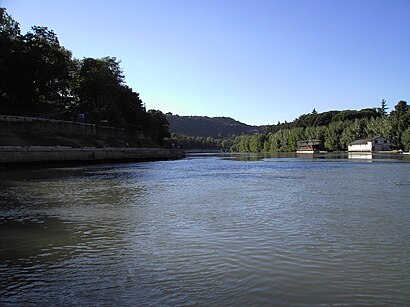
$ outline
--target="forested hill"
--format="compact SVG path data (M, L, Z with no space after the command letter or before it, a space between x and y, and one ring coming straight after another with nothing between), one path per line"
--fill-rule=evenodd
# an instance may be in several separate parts
M166 116L168 120L170 132L180 135L195 136L203 137L222 138L228 137L236 135L259 133L263 132L264 127L252 126L240 122L228 117L217 117L195 116L184 116L174 115L167 112Z

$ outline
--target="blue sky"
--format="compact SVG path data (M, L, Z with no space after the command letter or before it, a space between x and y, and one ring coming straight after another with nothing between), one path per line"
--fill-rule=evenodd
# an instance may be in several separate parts
M156 109L182 115L228 116L249 124L267 124L292 120L302 114L311 112L314 108L320 112L331 110L356 109L379 106L382 99L386 98L390 111L399 100L410 101L410 0L402 0L184 0L50 1L42 0L0 0L0 4L19 22L24 34L34 25L46 26L55 31L62 45L71 50L76 58L114 56L121 61L127 84L140 94L148 109Z

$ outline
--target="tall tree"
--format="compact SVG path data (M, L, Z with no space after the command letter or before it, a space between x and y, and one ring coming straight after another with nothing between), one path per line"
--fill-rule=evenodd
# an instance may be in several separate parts
M87 115L88 121L97 123L103 120L108 120L108 116L112 120L117 121L119 111L116 105L118 101L118 94L123 84L124 77L118 61L112 57L105 57L100 59L88 58L84 58L79 64L79 69L77 79L76 93L78 97L78 103L74 109L79 113L83 113Z
M66 99L70 92L72 63L71 60L72 56L70 52L60 45L57 35L46 27L33 26L31 32L28 32L24 37L26 48L23 58L25 66L24 68L27 78L24 79L33 84L28 93L29 97L26 98L43 109L54 111L62 111L66 103ZM29 84L25 84L29 88Z
M410 125L410 116L409 107L406 101L400 100L396 105L393 110L390 114L390 119L392 127L391 140L392 144L398 148L403 148L402 140L402 134Z
M19 23L12 18L12 16L7 13L5 8L4 7L0 7L0 36L4 36L14 38L18 37L21 33L20 30Z
M149 124L147 133L150 135L151 139L155 141L158 145L163 145L164 138L169 137L170 137L169 128L169 124L165 114L158 110L150 110L147 112L148 116L148 122Z
M408 128L404 131L403 132L401 137L403 146L405 150L410 151L410 128Z
M400 117L404 115L408 112L409 108L409 107L406 101L401 100L395 105L394 109L391 113L391 116L396 117Z
M16 21L7 13L5 8L0 7L0 113L13 113L12 111L14 104L13 93L10 92L10 79L15 69L14 64L16 61L16 52L15 54L16 45L21 39L21 34L18 22Z
M68 95L71 75L70 69L71 61L71 53L61 46L55 33L45 27L32 26L32 30L25 35L21 35L18 23L1 8L0 13L1 24L0 29L0 87L1 111L24 115L38 115L45 112L57 112L64 109L65 99Z
M382 99L381 103L381 107L376 110L381 114L382 117L386 117L387 115L387 109L388 109L386 100L384 99Z

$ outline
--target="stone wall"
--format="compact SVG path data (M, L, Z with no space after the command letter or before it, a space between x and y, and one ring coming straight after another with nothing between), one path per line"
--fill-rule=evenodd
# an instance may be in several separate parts
M38 163L49 164L65 162L93 162L116 161L131 161L152 160L175 159L184 158L184 152L180 150L175 150L160 148L119 148L115 147L97 148L92 147L88 148L76 148L60 146L32 146L28 147L20 146L0 146L0 166L5 166L13 164L33 164Z
M126 129L103 126L98 126L93 124L89 124L76 122L46 119L17 116L0 115L0 129L5 130L9 130L15 132L27 133L50 134L56 134L64 136L93 136L104 139L112 137L120 139L129 139L133 140L138 139L145 139L145 138L142 132L137 130L131 131Z
M149 138L145 138L142 132L137 130L131 131L125 129L75 122L15 116L0 115L0 168L17 167L27 165L56 165L70 163L74 164L83 163L99 163L109 161L131 161L176 159L184 157L184 151L156 148Z

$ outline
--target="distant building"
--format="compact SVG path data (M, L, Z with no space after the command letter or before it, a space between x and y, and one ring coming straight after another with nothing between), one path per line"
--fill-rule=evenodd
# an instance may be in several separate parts
M321 141L319 140L304 140L306 141L302 141L298 142L297 154L298 153L316 153L322 151L323 151L323 146Z
M365 152L382 151L386 151L390 150L390 141L382 137L376 137L372 139L367 139L357 140L353 142L348 145L348 151L351 152Z

